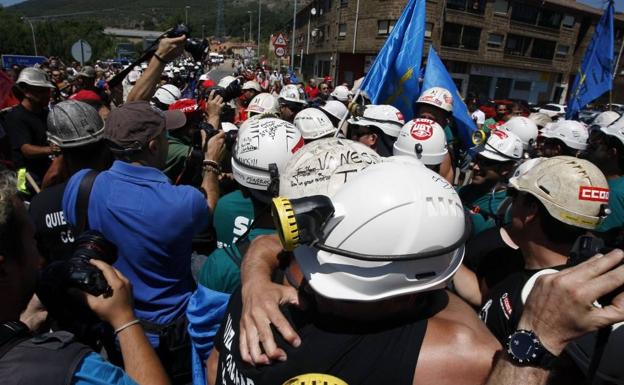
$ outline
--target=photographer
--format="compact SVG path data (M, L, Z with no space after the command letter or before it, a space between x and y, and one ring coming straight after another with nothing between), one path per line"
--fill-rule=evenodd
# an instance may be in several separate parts
M35 246L32 227L23 204L17 197L15 176L7 171L0 173L0 285L4 294L0 297L0 376L5 384L63 384L67 383L88 384L127 384L135 381L140 384L169 384L168 379L154 351L149 344L140 325L136 320L132 307L131 286L127 278L117 270L100 261L92 261L102 272L112 290L112 295L107 298L84 294L87 305L102 319L109 323L116 331L127 372L105 361L102 357L85 346L74 341L72 334L65 332L46 333L34 336L26 325L20 321L20 313L25 310L34 290L40 257Z

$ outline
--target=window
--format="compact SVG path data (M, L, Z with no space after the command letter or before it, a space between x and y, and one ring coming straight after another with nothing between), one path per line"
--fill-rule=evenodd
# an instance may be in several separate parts
M487 43L488 47L498 48L502 46L504 38L504 35L500 34L490 34L488 38L488 42Z
M531 42L531 38L517 35L509 34L507 36L505 48L505 54L515 55L522 56L526 56Z
M425 25L425 29L424 36L426 38L431 38L434 24L429 22L428 21Z
M378 20L378 35L387 35L391 33L396 21L394 20Z
M348 7L348 0L340 0L340 6L341 8Z
M516 80L514 83L514 87L513 85L514 90L521 91L530 91L532 82L528 81L520 81Z
M561 13L556 12L544 9L543 8L539 15L538 25L544 27L556 29L559 29L560 27L563 16Z
M573 28L575 24L575 20L574 16L570 15L566 15L563 17L562 24L563 26L569 28Z
M535 58L542 59L552 60L554 56L556 46L556 42L554 41L539 39L534 39L531 53L531 57Z
M478 50L480 41L481 29L479 28L450 23L446 23L444 27L442 39L442 46L461 48L472 50Z
M340 24L339 25L339 36L340 38L344 38L346 36L347 32L347 25L346 23L342 23Z
M448 8L472 13L483 14L485 6L485 0L447 0L446 6Z
M494 5L494 12L496 13L503 14L507 14L509 8L509 4L508 0L495 0Z
M570 48L570 46L566 45L558 45L557 47L556 56L564 57L567 56Z
M536 24L538 17L539 10L536 6L522 3L518 2L513 2L511 16L512 20L530 24Z

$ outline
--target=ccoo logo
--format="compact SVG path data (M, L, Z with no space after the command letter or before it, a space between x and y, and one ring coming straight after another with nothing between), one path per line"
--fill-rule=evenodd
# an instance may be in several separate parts
M596 187L588 186L580 186L579 191L579 195L578 199L580 200L601 202L608 203L609 199L609 189L605 188Z

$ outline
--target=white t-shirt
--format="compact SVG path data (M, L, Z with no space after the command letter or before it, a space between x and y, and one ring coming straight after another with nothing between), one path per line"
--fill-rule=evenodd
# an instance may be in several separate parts
M484 124L485 120L485 113L479 109L478 109L474 111L471 116L474 121L478 124L480 125Z

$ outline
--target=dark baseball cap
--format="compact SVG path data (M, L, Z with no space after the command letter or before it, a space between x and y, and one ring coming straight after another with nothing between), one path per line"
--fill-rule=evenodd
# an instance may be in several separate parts
M116 145L123 148L142 147L152 140L159 136L165 130L178 128L186 124L186 119L182 111L163 111L151 106L149 102L145 101L135 101L126 103L120 107L112 110L105 122L104 131L104 138Z

